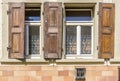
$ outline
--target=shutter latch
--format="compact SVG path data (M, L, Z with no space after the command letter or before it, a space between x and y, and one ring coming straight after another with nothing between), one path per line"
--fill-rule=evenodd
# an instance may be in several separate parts
M11 12L10 10L7 10L7 11L8 16Z

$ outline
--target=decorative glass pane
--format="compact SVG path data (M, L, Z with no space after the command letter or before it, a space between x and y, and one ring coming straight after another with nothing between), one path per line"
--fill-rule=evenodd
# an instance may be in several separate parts
M39 42L39 26L30 26L29 29L29 53L32 54L39 54L39 45L40 47Z
M91 11L66 11L66 21L91 21L92 20L91 15Z
M91 34L91 27L89 26L81 26L81 54L91 54L91 37L92 39Z
M69 54L76 54L76 27L74 26L68 26L66 29L66 53Z

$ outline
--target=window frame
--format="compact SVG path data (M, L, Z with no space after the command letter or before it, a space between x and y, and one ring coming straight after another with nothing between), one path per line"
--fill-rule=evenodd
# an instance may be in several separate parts
M42 39L41 39L43 34L42 33L42 29L41 25L42 27L41 21L42 13L41 15L42 10L41 12L42 8L41 3L26 3L25 6L25 11L28 10L26 11L34 10L32 11L40 10L40 15L39 13L40 19L41 20L33 20L35 21L29 20L25 20L24 24L25 22L25 30L26 31L27 28L27 32L25 32L25 34L26 35L27 34L28 35L26 39L25 37L25 43L27 38L27 44L26 42L27 46L24 47L27 47L27 50L24 51L25 55L25 58L28 59L41 59L42 55L42 51L41 53L42 49ZM29 51L29 26L39 26L39 54L35 54L34 56L34 54L30 54ZM36 9L36 8L33 7L40 7ZM33 4L33 5L32 6L32 4ZM26 18L26 15L25 16ZM27 26L27 27L26 28L26 26Z
M85 9L65 9L65 14L66 12L66 10L69 11L67 10L73 11L77 11L75 10L80 11L91 11L91 21L65 21L65 31L66 29L66 27L69 26L76 26L76 29L77 31L78 29L77 28L79 28L83 26L90 26L91 28L91 38L92 36L91 41L91 54L81 54L80 51L80 45L79 46L78 43L80 44L80 42L81 42L78 37L79 36L78 33L80 34L81 33L76 31L76 43L77 45L76 46L76 51L77 49L76 54L67 54L66 51L66 41L65 43L65 58L68 59L74 59L79 58L88 59L92 59L93 57L93 52L94 46L93 48L94 44L93 46L94 38L94 28L93 30L94 24L94 18L93 9L86 9L88 8ZM66 35L65 35L65 41L66 39ZM66 34L66 30L65 32L65 33Z
M25 41L27 41L25 48L26 46L27 50L25 50L25 57L31 59L40 59L41 58L41 54L42 48L41 50L42 46L41 43L42 45L41 41L42 43L41 35L42 37L42 33L41 29L42 31L41 26L41 22L39 21L25 21L25 31L26 31L27 28L27 32L25 32L26 33L24 34L28 36L24 36L28 38L25 38ZM35 53L35 55L31 54L30 56L29 49L29 26L39 26L39 54L36 55Z

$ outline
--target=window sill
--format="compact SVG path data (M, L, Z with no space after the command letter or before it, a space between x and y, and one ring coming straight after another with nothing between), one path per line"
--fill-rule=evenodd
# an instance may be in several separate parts
M90 59L92 60L88 59L74 59L74 62L72 58L72 60L70 59L61 59L63 60L59 60L55 61L59 63L60 61L60 63L65 62L78 63L84 62L89 63L93 62L95 63L99 62L97 63L102 62L103 64L104 60L105 59Z
M90 59L92 60L88 59L73 59L75 60L71 59L59 59L61 60L56 60L55 63L57 65L62 65L60 64L65 65L63 64L67 65L82 64L92 65L96 64L99 65L103 65L104 63L104 59ZM20 65L29 64L33 64L31 65L35 64L38 65L36 64L43 65L51 65L52 64L49 60L39 59L28 59L24 60L12 59L4 58L0 60L1 64L11 64L9 65L14 64ZM110 62L110 64L120 64L120 60L115 59L111 59Z
M9 65L13 64L22 65L27 64L31 64L29 65L34 64L39 65L37 64L42 65L51 65L54 64L49 61L50 60L38 59L28 59L24 60L14 59L10 59L4 58L0 60L1 64L11 64ZM65 65L63 64L67 65L70 64L68 65L75 64L94 64L92 65L97 64L102 64L103 66L104 62L104 59L91 59L93 60L87 59L73 59L75 60L71 59L73 60L69 59L59 59L61 60L56 60L55 63L57 65L62 65L60 64Z
M49 63L49 61L42 59L21 59L23 60L17 59L12 59L4 58L0 60L0 62L4 64L5 63L19 63L23 64L30 63L42 63L40 64L45 63L43 64Z
M64 59L60 60L57 60L56 63L59 64L83 64L94 65L95 64L100 65L104 65L104 61L105 63L104 59ZM110 63L111 65L114 64L120 64L120 60L116 59L110 59Z

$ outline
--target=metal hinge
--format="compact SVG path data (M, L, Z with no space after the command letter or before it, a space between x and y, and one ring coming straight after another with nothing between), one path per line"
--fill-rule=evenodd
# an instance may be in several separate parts
M113 4L113 7L115 7L115 4Z
M99 15L99 11L97 11L97 15Z
M44 47L42 49L44 52Z
M63 52L63 48L61 48L62 53Z
M44 12L42 12L42 15L44 15Z
M10 10L7 10L7 11L8 16L11 12Z
M99 46L97 46L97 50L99 50Z
M8 51L11 49L10 44L7 48Z

